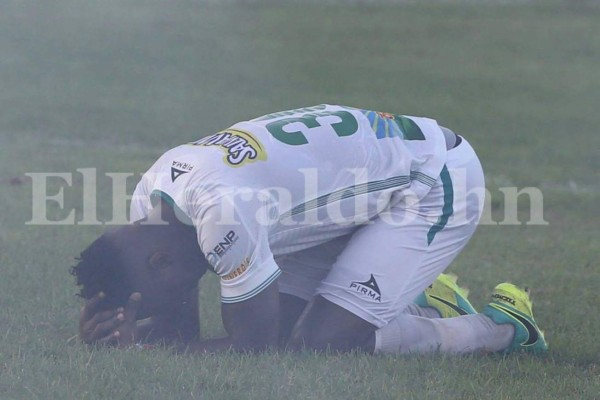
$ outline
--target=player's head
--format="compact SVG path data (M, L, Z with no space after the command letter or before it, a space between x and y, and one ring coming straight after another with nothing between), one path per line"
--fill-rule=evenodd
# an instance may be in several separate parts
M125 305L130 294L134 292L142 293L141 317L168 311L178 306L184 294L195 287L199 279L207 269L207 263L197 244L194 228L183 224L151 225L138 223L114 229L105 233L81 253L77 264L70 270L80 288L79 296L89 299L101 291L106 294L103 308L110 309Z

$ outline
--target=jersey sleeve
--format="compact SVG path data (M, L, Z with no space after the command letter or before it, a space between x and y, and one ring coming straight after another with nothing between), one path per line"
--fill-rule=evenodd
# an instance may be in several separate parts
M131 202L129 214L129 221L132 222L138 221L148 216L149 197L150 196L145 189L147 189L141 184L144 182L140 181L136 187L132 197Z
M135 222L147 217L152 207L152 203L151 196L158 172L162 163L160 159L159 159L146 171L136 186L133 194L131 200L129 214L129 222Z
M192 217L197 230L199 244L208 261L216 273L220 276L221 296L222 303L236 303L252 298L276 280L281 272L273 257L268 240L269 210L268 203L260 199L251 191L240 193L233 191L227 191L215 197L214 192L210 201L204 200L200 204L211 204L207 207L199 207Z
M193 155L182 150L183 145L165 152L143 176L134 193L131 204L130 215L131 220L135 221L134 217L138 219L147 217L150 210L162 200L175 210L175 214L179 221L187 225L192 224L190 211L192 208L189 202L190 183L193 179L192 174L196 167Z

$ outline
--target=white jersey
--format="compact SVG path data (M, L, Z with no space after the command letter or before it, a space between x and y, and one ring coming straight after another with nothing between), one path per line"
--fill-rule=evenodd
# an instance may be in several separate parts
M418 199L424 197L435 183L446 161L447 153L443 132L433 119L401 116L335 105L319 105L312 107L281 112L238 123L221 132L169 150L145 174L135 191L131 209L131 220L144 219L152 205L152 198L161 198L171 204L184 222L193 224L197 232L199 245L214 270L221 278L222 302L239 302L252 297L273 282L280 272L274 256L300 251L349 233L409 195Z

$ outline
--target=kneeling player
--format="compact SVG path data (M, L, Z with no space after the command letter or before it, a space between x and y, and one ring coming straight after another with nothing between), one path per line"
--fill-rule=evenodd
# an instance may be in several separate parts
M223 349L258 350L274 346L284 337L289 348L406 352L439 350L453 352L518 349L543 350L547 344L533 319L528 294L511 285L498 285L493 302L480 314L444 319L421 318L407 311L415 298L442 273L471 238L484 206L474 194L484 189L483 173L478 158L467 141L429 119L387 114L341 106L323 105L273 114L236 124L219 133L168 151L150 168L136 188L132 205L133 224L108 232L83 253L81 263L73 269L85 298L90 300L81 315L81 334L85 342L128 344L145 334L136 326L136 319L153 316L162 322L151 333L159 339L180 336L197 352ZM197 283L207 269L221 276L222 318L228 337L197 342Z

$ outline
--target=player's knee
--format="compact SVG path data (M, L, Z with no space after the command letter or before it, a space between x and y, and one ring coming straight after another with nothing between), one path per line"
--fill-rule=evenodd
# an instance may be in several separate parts
M306 349L322 351L335 347L336 341L335 335L327 334L321 329L315 329L309 328L303 324L298 324L293 330L288 343L288 348L295 351Z
M359 349L369 351L368 345L369 339L373 334L375 327L346 310L318 296L309 305L294 327L287 346L293 350L308 349L320 351L328 350L344 352Z
M373 336L372 332L356 331L358 332L346 331L340 331L330 326L314 330L300 326L293 331L288 343L287 348L294 351L306 349L310 350L323 351L346 352L354 350L372 352L369 337Z

